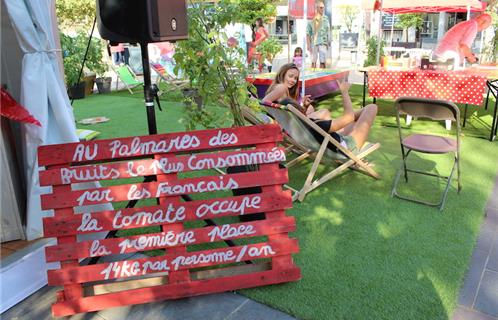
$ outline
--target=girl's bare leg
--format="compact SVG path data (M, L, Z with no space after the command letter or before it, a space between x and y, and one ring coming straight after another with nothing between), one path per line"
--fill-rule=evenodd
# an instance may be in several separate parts
M374 104L370 104L363 108L360 113L358 119L353 126L350 130L349 134L344 133L342 134L350 135L355 141L358 148L360 149L363 145L367 139L370 129L377 114L377 106Z

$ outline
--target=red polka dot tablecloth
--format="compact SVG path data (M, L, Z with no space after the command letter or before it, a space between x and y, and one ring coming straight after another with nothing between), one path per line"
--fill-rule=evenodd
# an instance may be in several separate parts
M377 98L396 99L402 96L419 97L432 99L447 100L456 103L478 105L482 105L485 89L486 77L482 74L466 71L432 71L420 70L398 71L391 71L383 69L368 70L368 83L370 96Z

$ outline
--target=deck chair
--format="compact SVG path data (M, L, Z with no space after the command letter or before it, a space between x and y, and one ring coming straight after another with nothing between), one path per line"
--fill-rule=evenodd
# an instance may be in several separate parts
M438 207L443 210L447 195L455 169L457 170L458 188L458 194L461 190L460 167L460 112L457 106L453 103L447 101L408 97L400 97L395 101L396 117L398 127L400 143L402 155L402 163L396 175L391 194L391 196L415 202ZM404 173L405 180L408 184L408 172L416 174L421 174L441 178L447 180L445 188L439 202L429 202L418 198L401 195L398 193L397 188L401 174ZM400 122L400 116L407 114L420 118L426 118L437 121L442 120L450 120L455 122L456 126L456 138L453 138L430 134L413 134L403 138ZM449 176L442 176L438 174L411 169L407 167L407 159L412 151L421 153L432 154L441 154L454 153L454 162Z
M380 179L380 175L372 169L373 168L362 159L379 148L379 143L372 144L372 143L367 144L359 151L354 153L344 147L327 132L322 129L293 106L289 104L285 106L273 103L270 104L263 102L263 104L269 113L280 125L284 131L294 140L308 151L301 156L301 160L308 156L312 156L314 160L312 167L302 187L294 196L295 200L303 201L307 193L311 192L322 184L337 176L347 169L354 169L370 176L376 179ZM329 164L333 162L339 162L338 166L320 177L315 178L319 163ZM314 137L309 128L314 130L324 137L323 142L320 144ZM328 148L329 144L335 145L338 152L335 152Z
M285 147L286 152L292 152L297 154L301 157L299 157L286 164L286 167L289 168L297 162L309 156L313 153L310 149L302 145L290 136L284 131L283 134L284 141L283 143ZM257 112L246 106L242 106L242 115L246 121L253 125L257 125L264 124L273 123L276 121L274 119L264 112ZM302 157L301 155L306 155Z
M124 84L131 94L133 94L132 88L133 88L139 85L143 85L143 82L140 81L136 79L136 76L130 68L126 65L123 65L113 69L117 75L119 80L124 83ZM116 83L116 91L118 88L118 80Z
M177 90L180 90L189 86L189 81L184 79L180 79L173 75L169 73L166 69L162 64L153 62L151 60L150 64L150 68L158 75L156 82L157 86L162 80L170 86L166 92Z

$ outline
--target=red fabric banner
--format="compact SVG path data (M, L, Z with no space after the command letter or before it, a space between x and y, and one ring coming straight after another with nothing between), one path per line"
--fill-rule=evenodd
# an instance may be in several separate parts
M289 0L289 14L291 17L298 18L303 18L304 14L304 0ZM307 19L311 19L314 17L315 13L315 0L307 0Z
M18 104L10 94L5 90L1 87L1 100L0 104L1 116L17 121L29 123L34 124L41 127L41 123L28 112L25 108Z

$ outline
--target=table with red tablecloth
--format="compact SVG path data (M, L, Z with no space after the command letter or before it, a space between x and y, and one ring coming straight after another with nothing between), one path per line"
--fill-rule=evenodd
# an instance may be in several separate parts
M371 67L362 71L365 73L365 79L368 78L369 95L374 98L393 99L403 96L418 97L451 101L451 102L465 104L465 112L468 104L478 106L483 103L483 96L489 83L487 74L473 70L459 70L455 71L445 70L422 70L418 69L410 70L388 70L384 68L375 67ZM496 118L496 105L493 117L490 140L494 139L498 122ZM366 85L366 79L363 84Z
M403 96L419 97L433 99L445 100L457 103L476 105L481 105L483 101L483 94L485 93L486 79L485 75L466 70L458 71L413 70L397 71L386 70L382 68L368 70L368 75L369 95L376 98L396 99Z

